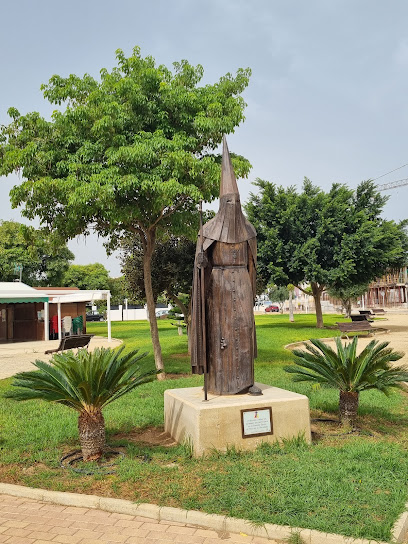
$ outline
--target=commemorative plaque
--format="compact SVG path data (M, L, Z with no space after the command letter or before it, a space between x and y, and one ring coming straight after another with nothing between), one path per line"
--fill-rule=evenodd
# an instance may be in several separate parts
M272 411L271 407L265 407L265 408L241 410L242 438L247 438L273 434Z

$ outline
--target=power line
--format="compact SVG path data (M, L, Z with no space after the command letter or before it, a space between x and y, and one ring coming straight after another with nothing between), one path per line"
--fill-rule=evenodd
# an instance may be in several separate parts
M403 178L405 179L402 179L386 183L381 185L377 185L376 188L379 191L383 191L403 186L408 185L408 178Z
M396 171L406 166L408 166L408 162L407 164L405 164L399 167L384 174L378 177L373 179L373 181L377 181L376 180L386 176L387 175Z

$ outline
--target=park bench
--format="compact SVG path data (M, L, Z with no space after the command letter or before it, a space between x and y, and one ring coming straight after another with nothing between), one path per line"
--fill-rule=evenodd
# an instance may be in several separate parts
M67 350L78 348L83 348L81 347L87 348L93 335L88 335L76 335L66 336L61 339L59 345L56 349L52 349L45 351L45 354L49 354L62 351Z
M373 320L369 319L370 314L360 314L358 315L350 315L352 322L359 322L364 321L373 322Z
M382 308L378 308L374 309L374 308L371 310L373 314L382 315L384 315L386 313L384 309Z
M341 331L341 336L346 336L348 339L348 333L353 332L367 332L367 335L371 334L375 334L377 329L373 328L368 321L356 321L352 322L345 322L343 323L337 322L337 328Z
M359 313L362 315L366 315L370 316L372 315L371 310L359 310Z

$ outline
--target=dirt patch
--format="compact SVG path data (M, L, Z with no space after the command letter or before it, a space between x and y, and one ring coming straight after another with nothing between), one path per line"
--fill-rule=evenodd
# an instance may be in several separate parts
M170 379L171 380L176 379L187 378L191 378L192 376L192 374L182 373L178 374L174 373L166 373L166 379Z
M159 446L172 447L178 445L169 434L164 432L164 426L159 427L151 427L139 430L134 430L129 432L116 434L112 436L112 440L126 440L130 442L140 444L152 446Z
M185 358L189 358L189 356L188 352L183 352L185 353L178 353L170 355L169 358L174 359Z
M50 470L50 468L46 465L42 463L35 463L34 465L27 467L23 467L21 468L21 472L25 475L30 475L34 474L39 471L46 470Z

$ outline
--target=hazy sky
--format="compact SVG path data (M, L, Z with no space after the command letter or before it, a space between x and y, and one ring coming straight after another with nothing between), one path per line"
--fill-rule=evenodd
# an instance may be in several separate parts
M101 67L112 68L115 64L115 49L120 48L130 55L134 45L141 46L143 55L152 54L158 62L168 65L183 58L194 64L202 64L205 71L204 82L213 82L226 73L248 65L252 70L250 84L244 95L247 103L246 120L228 139L230 151L246 156L253 166L249 179L239 182L242 200L246 200L252 188L251 181L258 177L284 185L301 185L304 175L323 188L328 189L332 182L343 182L355 187L362 179L375 178L408 162L408 154L405 141L408 135L408 3L404 0L382 1L292 0L186 0L160 1L118 0L114 2L87 0L64 2L57 0L0 0L0 124L8 124L7 109L13 105L22 113L38 111L47 117L53 109L42 97L39 86L53 75L83 74L87 72L97 77ZM69 243L78 263L103 262L114 276L121 274L117 257L107 258L101 241L94 236ZM407 186L390 191L385 213L387 218L398 220L407 217L406 206L408 191ZM19 211L11 209L8 194L11 187L20 181L15 175L0 179L0 219L22 220ZM408 177L408 166L378 180L382 183Z

